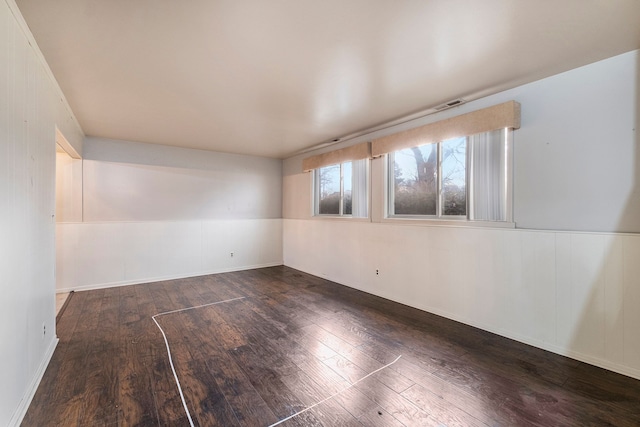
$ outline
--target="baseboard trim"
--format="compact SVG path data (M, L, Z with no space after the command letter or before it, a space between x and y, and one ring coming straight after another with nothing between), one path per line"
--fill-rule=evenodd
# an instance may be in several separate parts
M440 310L414 305L404 301L399 301L389 298L388 296L380 295L382 297L430 313L483 330L550 352L595 366L636 379L640 380L640 370L605 360L554 344L534 339L507 331L499 329L448 313L443 312ZM368 291L360 289L364 292Z
M179 279L232 272L271 267L284 265L282 261L276 262L218 269L198 272L165 276L144 278L114 282L103 283L56 289L56 293L62 293L74 291L81 291L133 285Z
M56 316L56 325L60 320L66 309L70 301L74 294L74 291L70 291L68 295L59 311L58 312Z
M284 264L287 266L321 278L373 295L417 309L429 313L492 333L510 339L547 351L576 360L623 375L640 380L640 370L625 365L621 365L611 361L605 360L546 342L541 341L483 324L440 310L420 304L416 304L415 301L405 301L382 292L372 292L371 290L334 280L326 275L295 266Z
M59 339L56 337L51 343L47 349L43 358L33 379L15 412L8 425L10 427L19 427L25 416L34 396L47 368L57 346Z

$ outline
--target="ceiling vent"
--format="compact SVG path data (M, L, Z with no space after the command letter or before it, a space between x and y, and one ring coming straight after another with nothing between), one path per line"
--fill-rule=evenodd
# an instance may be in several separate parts
M462 99L456 99L441 105L434 107L434 110L439 111L440 111L457 106L462 104L466 102Z

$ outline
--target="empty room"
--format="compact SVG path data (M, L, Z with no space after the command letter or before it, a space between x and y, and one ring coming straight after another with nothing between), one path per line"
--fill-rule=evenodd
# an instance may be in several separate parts
M438 0L196 0L192 1L0 0L0 426L640 426L640 3L636 0L584 1Z

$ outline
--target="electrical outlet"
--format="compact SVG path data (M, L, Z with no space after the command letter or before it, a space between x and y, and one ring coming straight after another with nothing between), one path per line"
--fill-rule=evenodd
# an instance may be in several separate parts
M230 252L230 257L233 258L234 256L234 252Z
M379 275L379 271L377 268L375 272L376 272L376 275Z
M44 322L42 325L43 337L42 335L43 339L44 339L46 335L46 325Z

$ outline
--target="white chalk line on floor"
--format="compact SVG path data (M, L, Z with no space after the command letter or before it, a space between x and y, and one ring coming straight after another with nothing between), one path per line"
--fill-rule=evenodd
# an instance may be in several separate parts
M318 402L313 405L308 407L277 422L270 425L269 427L274 427L295 417L329 400L334 398L344 392L351 388L360 382L380 371L392 365L398 361L402 357L399 355L395 360L386 365L379 368L356 381L352 383L348 386L343 389L324 399Z
M190 310L234 301L243 299L246 297L238 297L230 299L202 305L175 310L159 313L153 316L152 319L161 332L164 340L167 351L169 361L173 374L181 399L184 408L191 427L195 427L183 393L173 362L168 340L162 328L155 318L163 315L177 313Z
M177 313L199 308L221 304L239 300L247 298L245 297L238 297L230 299L207 304L164 312L152 316L152 319L161 332L164 340L167 351L169 361L172 371L181 399L184 408L191 427L195 427L183 393L182 388L173 363L170 347L165 332L155 318L164 315ZM401 358L400 354L395 360L375 370L352 383L343 389L308 407L279 421L268 426L269 427L274 427L318 406L327 401L334 398L348 390L360 382L377 373L389 367L397 362Z

